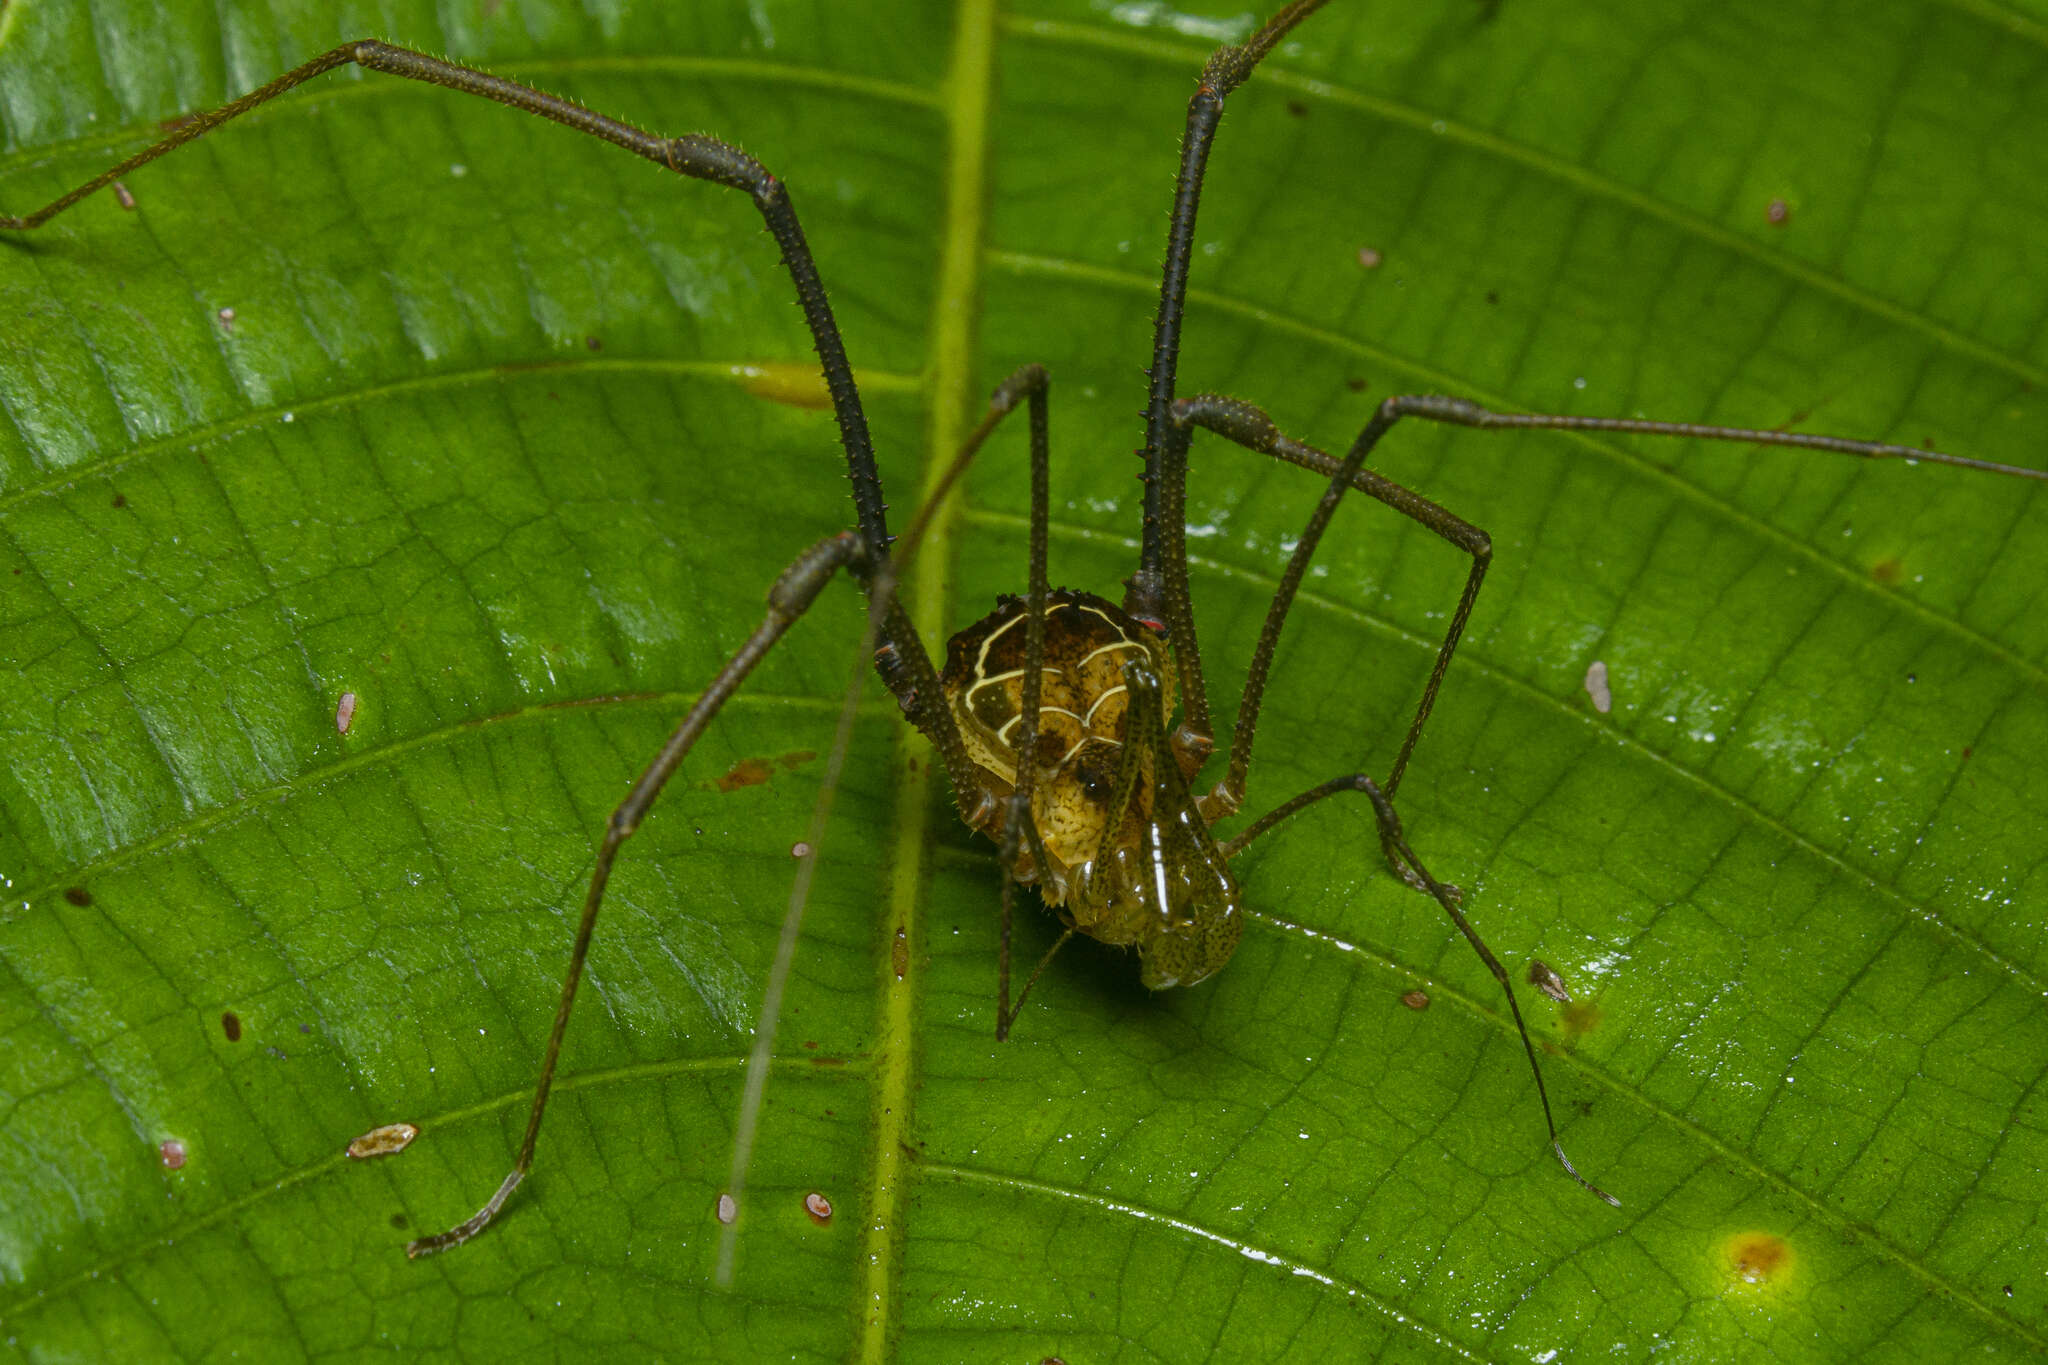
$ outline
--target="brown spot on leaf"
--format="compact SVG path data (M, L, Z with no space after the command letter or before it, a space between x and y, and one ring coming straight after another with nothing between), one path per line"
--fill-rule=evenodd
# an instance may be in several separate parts
M1888 557L1872 565L1870 572L1874 580L1887 586L1897 585L1903 577L1903 564L1897 557Z
M90 893L83 887L74 886L66 888L62 894L65 900L70 904L77 907L90 907L93 903L93 899Z
M723 776L716 780L715 785L720 792L730 793L739 789L763 784L769 781L776 769L792 771L816 759L816 751L797 749L771 758L753 757L741 759ZM792 857L806 857L810 851L808 844L800 844L792 847Z
M221 1023L224 1035L227 1041L231 1043L239 1042L242 1036L242 1023L237 1014L232 1011L224 1011L221 1016Z
M404 1150L420 1133L415 1125L401 1122L379 1126L361 1135L347 1144L346 1153L351 1159L364 1160L388 1156Z
M1429 997L1424 991L1417 989L1405 993L1400 997L1401 1003L1409 1009L1419 1011L1427 1009L1430 1003Z
M1754 1231L1737 1234L1727 1240L1725 1247L1731 1273L1738 1282L1754 1285L1769 1284L1782 1279L1789 1271L1792 1258L1789 1246L1784 1239L1772 1233Z
M728 793L744 788L766 783L772 775L773 769L767 761L756 758L741 759L723 776L716 780L716 785L721 792Z

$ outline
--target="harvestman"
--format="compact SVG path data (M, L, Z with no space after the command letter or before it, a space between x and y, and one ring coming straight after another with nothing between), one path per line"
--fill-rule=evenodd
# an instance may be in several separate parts
M0 217L0 229L31 230L131 171L316 76L350 64L495 100L608 142L678 173L749 193L778 244L821 362L851 480L857 526L805 549L771 588L767 618L711 682L611 817L600 845L525 1130L512 1170L486 1205L457 1228L409 1244L412 1257L456 1247L485 1228L528 1171L613 859L723 704L839 571L848 572L870 599L868 639L876 670L908 718L937 748L965 822L998 843L1002 870L996 1035L1006 1037L1036 976L1075 933L1137 949L1142 982L1155 989L1197 983L1226 964L1243 931L1239 891L1229 860L1284 819L1341 792L1368 798L1392 870L1438 903L1502 987L1528 1057L1554 1152L1573 1180L1612 1204L1618 1202L1579 1175L1561 1148L1535 1052L1507 973L1463 915L1458 890L1432 877L1408 842L1392 805L1492 558L1485 532L1363 466L1379 439L1405 416L1477 428L1536 428L1708 439L1939 463L2039 480L2048 473L1893 444L1685 423L1493 412L1452 396L1387 398L1341 459L1292 439L1249 402L1175 392L1182 315L1204 167L1227 98L1290 31L1327 0L1294 0L1239 45L1220 48L1204 67L1188 111L1154 331L1143 460L1141 556L1120 605L1089 593L1048 589L1048 374L1029 364L1001 384L925 511L937 504L999 422L1021 404L1028 412L1032 493L1027 592L950 639L942 671L925 651L894 589L922 522L893 550L872 442L837 324L784 183L743 152L706 134L662 138L509 80L370 39L337 47L231 103L193 117L156 143L25 217ZM1381 501L1466 553L1472 564L1409 727L1385 779L1345 773L1287 800L1220 844L1211 827L1241 808L1260 709L1278 638L1310 561L1341 499L1353 489ZM1223 777L1204 793L1194 785L1216 746L1190 600L1184 523L1186 456L1195 427L1330 480L1282 574L1252 654ZM1010 921L1015 885L1035 884L1066 927L1011 1000ZM785 959L778 962L749 1080L749 1109L757 1103Z

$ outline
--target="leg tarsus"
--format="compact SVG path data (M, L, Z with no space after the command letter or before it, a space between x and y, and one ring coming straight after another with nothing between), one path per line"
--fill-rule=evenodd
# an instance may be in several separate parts
M1335 778L1297 796L1260 819L1224 847L1225 857L1232 857L1279 822L1317 802L1343 792L1360 792L1372 802L1384 849L1404 867L1404 879L1434 897L1503 990L1535 1081L1551 1145L1561 1165L1575 1182L1610 1205L1620 1208L1620 1201L1582 1176L1563 1151L1535 1048L1507 972L1463 914L1454 888L1433 878L1406 841L1401 822L1386 792L1367 774L1357 773Z
M1015 1021L1019 1016L1030 991L1056 955L1074 936L1077 931L1071 927L1067 927L1042 957L1018 993L1014 1006L999 1015L996 1035L998 1042L1006 1040Z
M570 959L533 1096L526 1129L512 1169L495 1194L476 1214L448 1231L409 1243L406 1254L414 1258L459 1246L489 1225L531 1168L539 1134L611 870L620 847L635 833L667 782L729 698L840 570L849 568L866 554L864 541L853 532L842 532L812 545L779 576L769 592L766 618L703 692L609 818L594 862Z

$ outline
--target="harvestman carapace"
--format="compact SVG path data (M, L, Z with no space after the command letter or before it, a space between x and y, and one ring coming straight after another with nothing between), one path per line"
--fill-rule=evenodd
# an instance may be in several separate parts
M318 75L348 64L485 97L609 142L680 174L747 192L778 244L819 356L851 478L857 526L805 549L771 588L767 618L706 688L610 819L597 855L525 1131L511 1172L481 1211L454 1229L409 1244L414 1257L459 1245L487 1226L529 1169L612 862L721 706L842 569L870 600L867 650L902 712L937 748L964 820L999 844L1002 871L996 1033L1006 1037L1036 976L1075 933L1135 949L1146 986L1192 985L1224 966L1244 924L1231 859L1281 821L1337 793L1358 793L1370 802L1388 861L1402 880L1436 900L1502 987L1528 1057L1554 1152L1575 1181L1612 1203L1566 1159L1509 976L1463 915L1457 890L1433 877L1409 843L1391 802L1418 743L1492 556L1485 532L1363 466L1379 439L1405 416L1477 428L1536 428L1699 438L1931 462L2039 479L2042 472L1897 445L1800 434L1638 420L1496 413L1450 396L1387 398L1341 459L1285 436L1257 406L1226 397L1175 393L1180 330L1204 167L1227 97L1322 0L1295 0L1239 45L1222 47L1203 68L1188 111L1155 323L1141 470L1144 486L1140 558L1121 601L1048 587L1048 375L1034 364L1006 379L940 485L940 497L1007 413L1027 409L1032 483L1027 591L950 640L941 670L918 639L895 588L920 526L894 545L863 407L831 308L784 183L752 158L709 135L659 137L511 81L371 39L339 46L227 105L192 117L158 142L33 213L0 220L4 229L30 230L129 172ZM1293 797L1221 842L1211 829L1242 806L1260 709L1281 629L1337 503L1353 489L1384 503L1465 552L1472 564L1412 719L1385 778L1347 772ZM1222 777L1204 791L1197 780L1216 746L1189 593L1184 515L1187 450L1196 427L1329 480L1280 578L1252 655ZM1015 885L1033 884L1066 927L1011 1000L1010 918ZM748 1085L755 1104L765 1069L755 1066ZM757 1057L772 1039L773 1000Z

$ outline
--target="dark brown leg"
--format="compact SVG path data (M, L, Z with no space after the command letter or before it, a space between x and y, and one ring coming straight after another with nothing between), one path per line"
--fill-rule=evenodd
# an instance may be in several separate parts
M226 105L194 115L160 140L29 214L0 217L0 231L36 229L92 192L322 74L350 64L492 100L612 144L679 174L747 192L762 216L796 290L829 391L847 463L864 555L847 566L874 597L885 598L878 669L914 724L931 738L956 783L966 773L964 751L940 696L937 673L909 621L890 596L873 592L872 576L883 571L890 543L883 492L866 418L838 326L787 189L779 178L739 149L705 134L661 137L522 84L376 40L360 40L331 49Z
M1385 503L1470 555L1473 562L1415 713L1382 787L1389 797L1397 790L1428 719L1492 558L1486 533L1438 505L1362 466L1365 458L1392 426L1405 417L1485 429L1547 429L1681 437L1845 454L1861 458L1917 460L2033 479L2048 479L2048 471L2010 466L1912 447L1818 435L1624 419L1493 412L1463 399L1434 395L1397 396L1382 402L1343 460L1284 436L1260 409L1233 399L1203 395L1175 401L1173 413L1184 425L1205 427L1251 450L1304 467L1332 479L1301 537L1271 604L1249 668L1226 776L1211 796L1209 809L1218 816L1241 806L1262 697L1279 634L1309 562L1344 492L1355 489ZM1399 871L1403 864L1390 846L1388 858Z
M852 532L842 532L811 547L784 572L770 591L767 617L712 681L610 817L596 859L529 1114L529 1120L512 1169L490 1200L471 1218L446 1232L414 1240L406 1248L408 1257L416 1258L460 1246L486 1227L530 1170L542 1121L612 865L621 846L636 832L662 789L727 700L809 606L838 571L858 564L867 553L862 540Z
M1028 402L1031 496L1028 560L1025 670L1021 682L1017 783L1008 800L999 854L1002 876L999 928L997 1040L1005 1040L1024 998L1021 991L1013 1009L1010 998L1011 938L1017 857L1028 844L1036 867L1046 866L1042 840L1030 812L1034 772L1028 758L1036 749L1044 654L1044 611L1048 594L1049 490L1049 376L1042 366L1028 363L1003 381L992 394L987 412L965 441L947 485L977 452L993 431L1021 402ZM1041 960L1026 983L1025 993L1071 934L1069 930ZM965 802L970 791L981 791L979 782L963 784L955 779L956 794ZM921 517L940 501L944 490L932 498Z
M1309 519L1270 605L1249 666L1234 733L1228 771L1211 795L1208 809L1215 819L1239 808L1243 800L1256 728L1278 638L1310 562L1342 497L1353 488L1387 504L1467 553L1474 561L1413 720L1383 789L1392 796L1432 707L1491 560L1491 542L1485 533L1436 504L1362 466L1364 460L1398 416L1383 404L1342 461L1285 437L1259 408L1235 400L1204 394L1175 402L1174 413L1184 424L1204 426L1253 451L1307 467L1332 479ZM1388 858L1399 871L1402 865L1389 847Z
M999 928L999 972L996 1038L1004 1041L1028 991L1073 931L1063 934L1030 974L1013 1010L1010 999L1011 936L1016 882L1014 874L1018 855L1028 841L1035 865L1043 873L1046 858L1031 806L1045 647L1045 606L1048 593L1049 451L1048 377L1042 366L1026 365L996 390L987 421L991 425L1012 409L1020 396L1029 397L1031 505L1029 528L1025 670L1021 683L1017 778L1008 806L1000 849L1002 873Z
M800 935L801 925L859 704L861 672L856 670L848 686L806 839L813 852L800 864L766 985L734 1131L731 1167L725 1192L744 1213L744 1194L780 1017L780 1004ZM1032 398L1034 456L1041 471L1033 486L1043 485L1047 450L1045 399L1047 379L1042 367L1028 364L998 387L984 416L936 482L889 559L871 578L868 622L860 653L874 652L888 618L904 616L895 589L935 515L1004 416L1027 394ZM720 1286L731 1285L740 1223L735 1219L721 1229L714 1276ZM1034 824L1025 826L1036 859L1045 856ZM1043 600L1043 540L1037 554L1040 604ZM955 791L961 801L980 787L963 786L956 776ZM878 669L887 676L889 665L877 654ZM1031 979L1052 959L1050 951ZM1010 883L1006 869L1006 901Z
M1220 48L1207 62L1189 104L1155 321L1143 460L1144 501L1140 567L1127 581L1126 612L1167 633L1179 667L1182 721L1175 747L1207 755L1212 739L1185 579L1185 443L1171 414L1194 232L1206 163L1226 99L1295 26L1322 6L1325 0L1297 0L1282 7L1242 44Z
M1532 1071L1553 1150L1566 1172L1579 1184L1613 1206L1620 1207L1620 1201L1584 1178L1576 1169L1561 1146L1536 1052L1507 972L1464 916L1449 886L1434 879L1406 841L1400 820L1384 790L1367 775L1359 773L1333 779L1297 796L1261 818L1222 848L1225 857L1232 857L1283 820L1324 799L1345 792L1362 792L1373 805L1383 847L1398 860L1406 880L1433 896L1501 986Z

